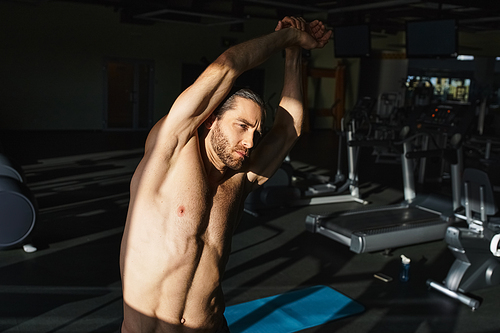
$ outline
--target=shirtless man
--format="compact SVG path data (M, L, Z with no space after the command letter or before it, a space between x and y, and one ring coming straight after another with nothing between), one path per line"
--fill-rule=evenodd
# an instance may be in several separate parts
M131 198L121 249L120 262L124 303L124 319L121 332L229 332L223 315L225 308L221 282L230 251L232 234L241 216L245 199L248 193L264 183L279 167L301 132L303 113L301 85L301 47L307 49L322 48L332 35L319 20L307 24L303 19L285 17L271 34L229 48L210 65L193 84L178 97L168 114L153 127L147 139L144 156L137 168L131 182ZM274 53L286 48L284 87L273 127L253 150L263 125L263 108L248 90L228 100L224 112L214 112L229 92L236 78L245 71L259 65Z

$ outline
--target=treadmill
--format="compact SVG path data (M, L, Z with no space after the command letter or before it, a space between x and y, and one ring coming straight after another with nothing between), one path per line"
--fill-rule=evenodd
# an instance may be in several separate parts
M408 137L409 131L409 126L405 127L402 132L404 139L397 143L391 144L402 146L401 160L404 190L404 201L399 204L382 206L326 215L308 214L305 222L307 231L321 234L349 247L352 252L359 253L372 252L443 239L447 228L454 220L454 211L460 207L461 172L463 165L461 147L462 137L471 121L462 119L462 115L471 114L469 105L439 105L433 106L419 107L413 110L413 124L416 131L415 135ZM452 198L436 194L424 195L416 195L413 162L415 158L426 158L430 156L438 156L449 161L451 170ZM413 151L414 140L428 137L437 133L448 136L451 148L425 149L429 140L421 140L423 150ZM353 143L355 145L377 145L383 143L379 141Z

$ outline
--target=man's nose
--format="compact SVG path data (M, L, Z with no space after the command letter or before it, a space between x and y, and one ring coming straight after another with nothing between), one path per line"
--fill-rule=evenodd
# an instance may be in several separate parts
M247 149L251 149L252 148L254 144L253 140L254 138L253 133L252 133L249 131L244 137L242 141L243 146Z

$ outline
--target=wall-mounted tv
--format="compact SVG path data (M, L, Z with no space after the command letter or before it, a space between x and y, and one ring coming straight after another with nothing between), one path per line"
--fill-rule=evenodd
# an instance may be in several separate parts
M410 21L406 23L406 54L408 58L455 58L458 54L458 29L456 20L452 19L444 20Z
M371 44L370 25L351 25L349 26L340 26L334 28L334 52L336 58L366 57L370 56L371 50Z

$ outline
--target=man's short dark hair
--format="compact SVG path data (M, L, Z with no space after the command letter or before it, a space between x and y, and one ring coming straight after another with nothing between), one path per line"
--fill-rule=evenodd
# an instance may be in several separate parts
M266 115L266 111L264 103L261 97L250 89L245 88L236 91L236 92L228 96L219 106L213 113L219 120L223 116L226 111L234 109L237 96L243 98L248 99L254 102L260 107L264 122Z

